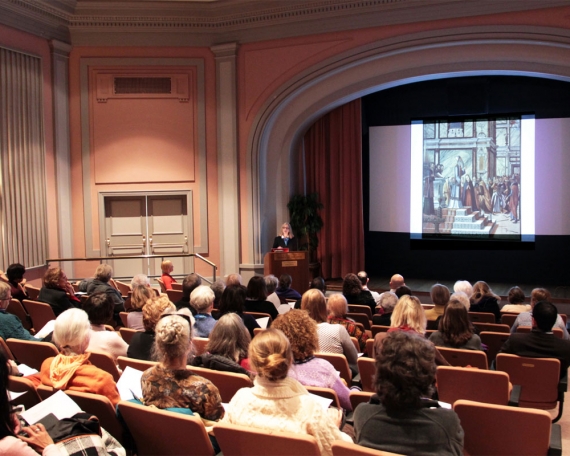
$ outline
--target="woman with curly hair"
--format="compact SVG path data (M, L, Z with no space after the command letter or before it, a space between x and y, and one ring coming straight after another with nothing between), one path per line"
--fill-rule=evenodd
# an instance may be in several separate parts
M496 322L500 323L501 316L499 304L501 298L495 294L487 283L483 281L477 281L473 287L473 293L470 298L470 312L479 312L494 313Z
M434 346L422 336L407 331L396 331L386 336L381 350L376 356L375 394L368 403L359 405L354 414L354 426L357 444L367 447L399 454L413 454L462 455L464 435L459 419L454 411L440 407L437 401L426 399L432 395L436 369Z
M293 365L289 371L289 377L296 378L302 385L334 389L339 398L340 404L345 410L352 410L349 397L350 391L340 378L335 369L328 361L315 357L314 353L318 348L317 324L308 315L304 310L293 310L278 317L272 326L282 331L290 341L293 358Z
M343 284L342 293L347 300L348 304L366 305L370 307L372 314L376 313L375 312L376 303L370 291L364 290L360 279L356 274L350 273L343 278Z
M431 334L429 338L436 346L464 349L477 350L481 350L481 339L475 332L465 307L457 298L451 298L443 316L440 320L438 330Z

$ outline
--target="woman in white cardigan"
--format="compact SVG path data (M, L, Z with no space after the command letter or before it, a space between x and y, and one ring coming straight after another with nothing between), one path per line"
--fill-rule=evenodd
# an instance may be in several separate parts
M342 412L332 408L326 410L310 396L306 389L296 380L287 376L292 360L292 353L288 339L281 331L271 328L257 335L252 341L249 348L249 356L250 364L257 373L253 387L240 389L231 400L222 421L229 423L261 429L284 431L312 435L317 441L322 455L332 455L331 445L334 440L352 441L349 436L340 431L338 427L342 418Z

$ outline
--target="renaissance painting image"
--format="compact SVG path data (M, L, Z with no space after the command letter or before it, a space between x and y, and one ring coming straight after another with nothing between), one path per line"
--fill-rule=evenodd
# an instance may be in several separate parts
M521 183L521 117L516 117L490 119L476 119L460 121L423 121L422 223L422 237L456 237L494 239L520 239L521 231L520 190Z

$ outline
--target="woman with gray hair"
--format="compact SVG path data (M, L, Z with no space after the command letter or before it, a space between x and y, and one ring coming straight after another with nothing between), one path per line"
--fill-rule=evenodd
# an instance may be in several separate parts
M398 296L392 292L388 291L381 294L378 302L379 308L377 314L373 315L373 325L391 326L391 321L392 313L398 301Z

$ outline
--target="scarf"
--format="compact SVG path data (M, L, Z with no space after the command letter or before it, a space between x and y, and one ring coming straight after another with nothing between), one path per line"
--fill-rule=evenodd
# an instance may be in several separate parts
M68 356L61 354L57 355L53 360L50 366L50 379L54 388L63 390L66 389L68 383L75 373L78 368L82 365L88 363L89 353L84 353L86 354L72 356Z

